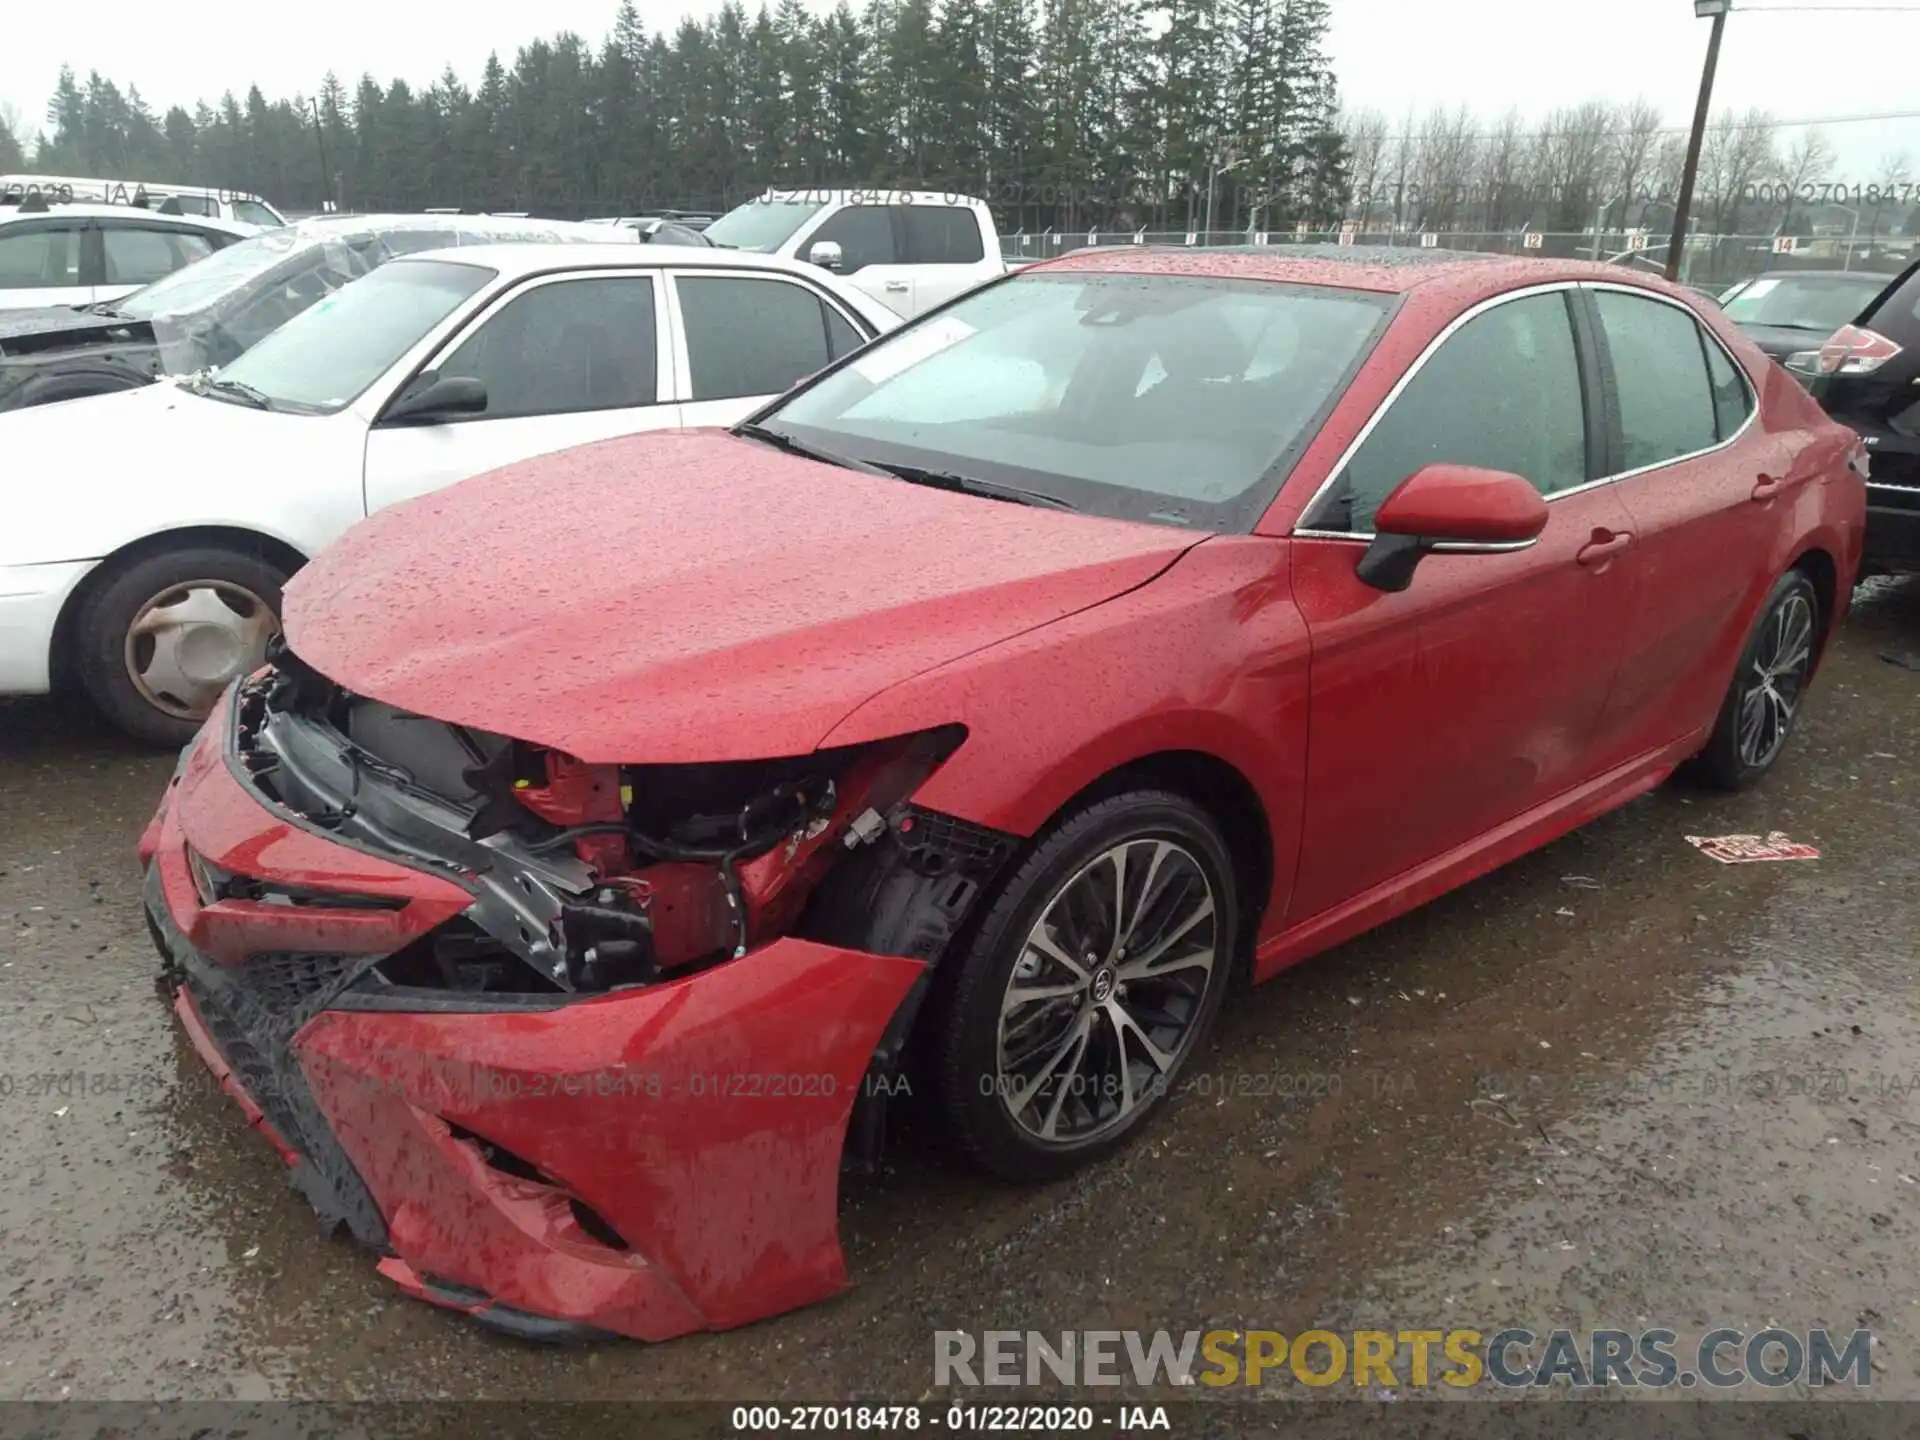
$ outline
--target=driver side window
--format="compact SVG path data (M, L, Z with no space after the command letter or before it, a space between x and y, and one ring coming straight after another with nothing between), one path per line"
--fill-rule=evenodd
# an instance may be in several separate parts
M1433 462L1469 465L1521 475L1548 497L1587 483L1589 476L1584 401L1567 292L1553 292L1505 302L1475 317L1444 342L1391 404L1334 485L1303 523L1305 528L1371 535L1376 512L1387 497L1415 472Z
M563 280L542 284L519 295L487 320L436 367L441 376L478 378L487 389L487 409L470 421L631 408L657 403L657 355L653 278L648 273L630 277Z

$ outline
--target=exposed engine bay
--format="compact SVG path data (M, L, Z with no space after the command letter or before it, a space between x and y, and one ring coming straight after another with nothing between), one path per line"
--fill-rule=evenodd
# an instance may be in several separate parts
M936 959L982 885L1011 849L1013 839L912 808L908 798L965 737L958 726L798 757L705 764L587 764L552 749L405 712L346 691L275 642L271 668L241 685L234 708L233 755L258 794L346 845L444 873L476 893L470 909L372 966L357 986L555 1000L667 980L743 955L756 944L810 927L823 939L851 945L851 928L899 953Z

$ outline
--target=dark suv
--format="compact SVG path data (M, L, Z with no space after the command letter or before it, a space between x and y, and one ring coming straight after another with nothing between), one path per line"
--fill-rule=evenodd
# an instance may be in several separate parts
M1835 419L1860 433L1872 457L1868 483L1869 513L1862 574L1920 572L1920 260L1914 261L1877 295L1855 321L1838 329L1818 351L1793 355L1788 364L1809 379L1809 389Z

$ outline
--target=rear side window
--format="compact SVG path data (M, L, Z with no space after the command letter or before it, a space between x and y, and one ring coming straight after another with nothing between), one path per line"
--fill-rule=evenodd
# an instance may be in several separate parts
M877 205L849 205L831 216L806 241L801 253L804 260L814 244L833 241L842 247L842 263L838 273L850 274L869 265L892 264L898 261L894 228L888 207Z
M489 400L480 420L631 408L653 404L657 397L657 346L652 276L629 278L588 278L550 282L520 295L486 321L437 367L442 376L468 376L482 380Z
M69 287L79 285L80 232L78 228L53 225L0 229L0 288L15 289Z
M1416 471L1435 462L1475 466L1521 475L1547 496L1582 485L1588 480L1583 389L1566 295L1556 292L1507 301L1477 316L1448 338L1420 369L1358 450L1338 483L1306 523L1309 528L1370 533L1381 503Z
M1718 343L1700 326L1700 340L1706 356L1717 423L1717 438L1722 441L1732 438L1746 421L1753 408L1753 397L1742 373Z
M979 224L973 212L963 207L940 205L909 205L893 207L903 224L905 240L903 261L912 264L972 264L982 260L985 254Z
M1721 419L1697 321L1678 305L1616 291L1594 291L1612 364L1624 449L1622 469L1630 471L1659 465L1716 446L1721 438Z
M170 242L173 237L162 231L115 225L109 221L102 230L106 284L144 285L170 274L184 263Z
M829 347L829 310L812 291L779 279L682 276L676 280L685 330L694 402L782 393L801 379L826 365L838 350Z

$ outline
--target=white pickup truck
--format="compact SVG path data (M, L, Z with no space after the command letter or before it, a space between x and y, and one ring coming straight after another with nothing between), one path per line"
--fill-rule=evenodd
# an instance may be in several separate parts
M728 212L705 229L705 237L716 244L813 263L838 275L900 315L911 318L1005 272L996 226L986 202L967 196L922 190L773 190Z

